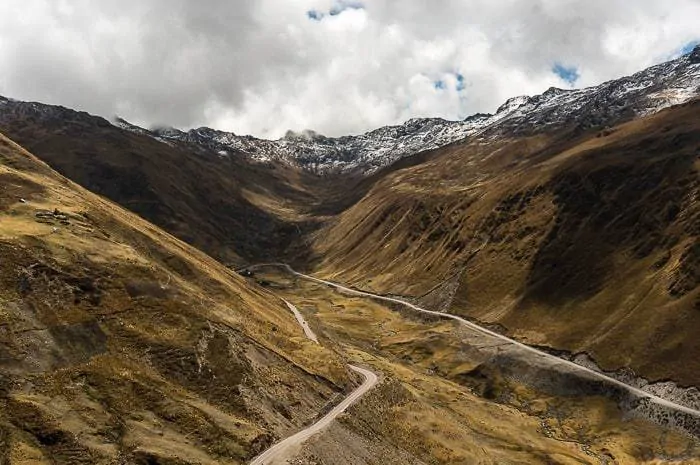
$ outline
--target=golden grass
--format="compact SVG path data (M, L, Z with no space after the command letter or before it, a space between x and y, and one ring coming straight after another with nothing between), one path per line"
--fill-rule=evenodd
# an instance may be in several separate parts
M320 285L290 278L270 268L257 277L279 285L280 292L303 312L322 340L341 342L343 353L351 362L367 366L384 376L383 384L349 412L343 424L368 437L388 441L427 463L463 464L482 463L552 463L565 464L598 463L602 460L614 460L619 464L660 463L674 458L684 463L700 463L698 444L685 436L642 420L623 419L620 411L612 401L602 397L561 398L536 392L529 388L496 377L490 381L507 396L497 402L483 398L478 393L478 382L468 377L485 362L478 352L470 350L469 336L450 321L426 321L412 314L397 312L369 299L347 296Z
M496 142L472 141L438 150L427 162L388 174L374 185L368 194L313 236L315 252L321 259L313 271L321 276L374 291L419 297L459 273L461 277L456 294L443 296L452 312L496 324L523 341L575 352L588 352L606 369L629 367L650 380L673 380L684 386L699 385L700 322L697 262L691 252L697 245L698 204L694 199L699 185L697 154L699 101L596 133L565 132Z
M247 281L215 260L129 212L63 178L14 143L0 136L0 253L0 365L3 374L0 378L0 462L29 463L50 460L66 463L112 463L120 456L132 461L175 460L186 463L243 463L267 444L312 418L350 379L343 359L331 349L316 345L301 336L297 322L280 299L268 291ZM58 211L58 215L36 216L37 210Z

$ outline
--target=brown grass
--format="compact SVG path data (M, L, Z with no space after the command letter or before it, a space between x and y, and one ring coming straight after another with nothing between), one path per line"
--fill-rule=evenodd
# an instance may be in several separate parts
M461 276L457 292L452 297L450 311L499 325L526 342L591 353L608 370L628 366L651 380L671 379L683 385L700 385L700 340L695 336L700 330L700 281L697 266L700 211L696 197L700 185L697 154L700 149L699 102L693 102L598 133L572 135L568 132L492 142L477 141L448 147L421 164L397 171L378 181L364 198L315 235L316 254L323 258L316 270L330 278L378 291L419 296L456 274Z
M606 460L617 463L660 463L673 459L697 464L698 444L684 436L641 420L624 419L616 405L608 399L597 397L558 397L503 379L471 345L470 335L448 321L426 321L414 314L389 309L371 300L343 295L304 280L292 280L274 270L267 270L256 277L275 284L280 292L303 312L322 340L341 342L346 355L354 362L369 366L384 376L382 384L350 411L341 424L379 450L386 450L386 444L422 463L466 464L473 463L599 463ZM310 451L321 451L332 442L332 431L327 438L320 438Z
M310 420L333 396L344 389L350 379L344 362L335 352L308 342L279 298L239 277L215 260L134 215L63 178L15 144L0 135L0 206L0 463L113 463L119 456L132 463L243 463L274 439Z

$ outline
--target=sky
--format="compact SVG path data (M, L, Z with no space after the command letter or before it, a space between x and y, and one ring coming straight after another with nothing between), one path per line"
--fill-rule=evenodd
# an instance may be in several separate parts
M678 56L700 42L700 0L400 0L34 0L0 0L0 96L68 106L110 118L117 115L142 126L172 126L184 129L203 126L272 139L281 137L288 131L311 129L328 136L354 134L417 117L439 117L456 120L478 112L493 112L510 96L539 94L552 86L564 88L585 87L620 77Z

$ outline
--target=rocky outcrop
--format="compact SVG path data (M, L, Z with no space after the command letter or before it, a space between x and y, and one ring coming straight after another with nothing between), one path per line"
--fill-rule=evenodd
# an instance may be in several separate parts
M697 45L691 52L688 56L689 63L694 64L700 64L700 45Z

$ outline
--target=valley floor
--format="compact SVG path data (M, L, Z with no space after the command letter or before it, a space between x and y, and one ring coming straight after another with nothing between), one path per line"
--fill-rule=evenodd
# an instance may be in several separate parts
M332 347L350 363L363 365L382 375L382 381L327 430L309 440L298 456L288 462L295 464L355 465L377 463L391 464L554 463L700 463L700 442L682 431L666 428L620 409L619 403L578 379L546 368L517 365L504 348L474 331L454 322L383 305L375 300L335 291L326 285L306 281L272 266L256 270L253 278L294 305L304 316L320 343Z

